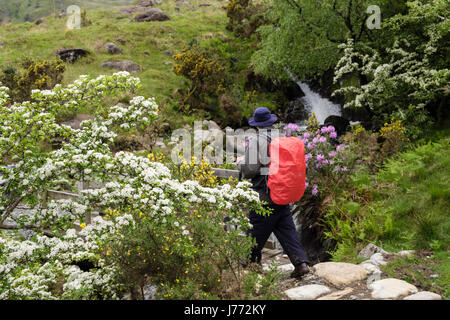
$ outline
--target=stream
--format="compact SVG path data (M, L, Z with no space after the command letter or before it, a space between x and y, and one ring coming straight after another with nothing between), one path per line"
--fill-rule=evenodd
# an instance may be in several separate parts
M300 102L302 102L305 107L306 111L308 112L309 116L314 113L319 124L323 124L328 117L332 115L338 116L342 116L341 105L334 103L328 99L323 97L318 93L313 91L307 83L299 81L297 83L306 96L299 98Z

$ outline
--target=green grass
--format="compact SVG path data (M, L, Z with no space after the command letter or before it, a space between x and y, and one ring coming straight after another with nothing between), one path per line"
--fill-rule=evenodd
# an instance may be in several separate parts
M64 75L63 84L68 84L84 73L93 76L104 74L110 74L116 71L100 67L101 63L113 59L124 59L131 60L141 65L143 71L136 75L142 80L142 87L138 93L155 96L163 110L163 118L174 126L185 121L192 121L191 117L180 116L176 110L177 101L174 97L174 92L178 89L184 89L187 85L185 79L173 73L174 59L163 52L167 50L179 52L194 38L203 39L204 34L212 34L214 38L229 39L232 35L227 32L225 28L227 21L225 11L220 8L222 4L218 1L208 1L213 5L208 7L197 7L194 11L182 6L179 12L175 10L176 1L166 1L159 7L171 17L170 21L139 23L133 22L133 15L122 15L117 7L110 10L88 10L88 19L92 22L89 26L74 30L66 30L66 18L59 18L52 15L46 18L44 23L37 25L32 23L14 24L6 24L0 28L0 65L16 64L25 56L29 56L39 59L49 59L54 57L57 50L63 47L81 47L89 50L91 54L73 64L67 64L67 69ZM114 41L123 49L123 55L109 55L102 46L109 41ZM117 43L117 37L126 40L125 44L121 45ZM190 1L195 6L201 1Z
M373 243L390 252L411 249L417 250L415 255L396 259L383 267L383 271L390 277L402 279L417 286L420 291L430 291L440 294L446 299L450 299L450 209L450 135L447 129L430 136L431 141L400 154L386 162L383 169L375 175L371 175L364 171L353 174L351 190L342 190L341 197L335 201L323 220L329 231L325 234L338 242L337 248L332 254L332 260L360 263L357 254L367 243ZM439 275L436 279L431 275Z
M130 5L136 2L136 0L0 0L0 21L1 21L7 18L11 23L19 23L29 21L34 21L40 18L48 16L55 13L65 12L70 5L76 5L90 9L108 9L119 6Z
M445 299L450 299L450 257L449 253L445 251L441 251L433 254L432 252L423 251L412 255L396 259L386 265L381 267L382 271L386 273L388 277L392 277L404 280L416 286L421 291L430 291L439 294Z
M430 142L414 149L400 154L396 157L386 162L384 168L372 176L365 172L354 174L351 190L343 193L341 198L336 201L325 218L325 223L329 225L331 231L327 234L339 242L338 248L334 254L334 259L356 261L356 256L359 250L371 241L389 251L398 251L406 249L426 250L432 250L436 252L447 251L450 247L450 137L448 136L435 142Z

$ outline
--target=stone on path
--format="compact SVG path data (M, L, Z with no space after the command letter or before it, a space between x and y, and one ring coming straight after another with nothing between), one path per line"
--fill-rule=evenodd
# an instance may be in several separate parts
M426 291L422 291L408 296L403 299L404 300L442 300L442 297L438 294L432 292Z
M378 253L384 254L388 254L388 252L387 252L381 248L373 244L369 244L358 253L357 258L366 258L366 259L370 258L373 254Z
M346 285L355 281L362 280L366 278L368 274L364 267L357 265L348 263L338 262L323 262L325 263L320 263L313 266L313 269L316 275L325 279L333 285L338 286Z
M321 297L316 300L338 300L343 297L353 292L354 289L349 287L343 290L337 291L327 295Z
M358 264L361 266L366 270L368 274L371 274L375 273L380 272L379 268L369 260L368 260Z
M288 264L280 265L278 268L279 271L284 272L290 272L294 271L295 267L290 263Z
M396 299L401 296L417 293L418 289L413 285L405 281L397 279L391 278L386 279L378 280L369 285L368 288L372 290L372 297L378 299Z
M313 300L320 296L331 292L331 291L328 287L321 285L313 284L311 285L306 285L289 289L285 291L285 293L290 299L295 300Z
M370 257L370 261L372 261L374 265L384 265L388 263L385 261L383 256L382 253L375 253Z

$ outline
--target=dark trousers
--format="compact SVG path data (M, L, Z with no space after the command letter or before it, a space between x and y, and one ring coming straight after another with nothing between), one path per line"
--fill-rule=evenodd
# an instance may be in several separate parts
M256 244L252 251L250 261L260 263L262 254L261 252L272 231L287 254L291 262L295 266L304 262L309 264L309 260L305 251L300 241L299 235L297 234L289 205L277 205L273 203L267 206L273 209L273 212L267 217L257 214L252 210L250 211L249 218L253 228L246 233L249 234L256 240Z

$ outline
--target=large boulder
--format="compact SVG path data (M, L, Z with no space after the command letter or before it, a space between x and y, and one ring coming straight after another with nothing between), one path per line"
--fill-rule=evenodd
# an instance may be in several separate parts
M135 21L138 22L161 21L171 20L170 19L170 17L160 9L158 8L151 8L145 12L140 14L135 17Z
M116 45L116 44L112 42L107 42L104 47L108 52L108 53L113 54L120 54L124 52Z
M141 71L141 67L139 65L132 61L127 60L124 60L120 61L108 61L101 64L102 67L119 70L120 71L126 71L132 73L139 72Z
M301 100L302 99L295 99L297 100L290 101L287 107L285 112L284 117L285 122L290 123L295 123L308 119L309 112L306 109L304 105Z
M57 51L57 55L62 61L73 63L82 57L83 57L89 54L90 53L86 50L81 48L72 48L68 49L60 49Z

